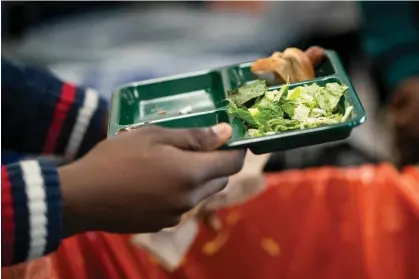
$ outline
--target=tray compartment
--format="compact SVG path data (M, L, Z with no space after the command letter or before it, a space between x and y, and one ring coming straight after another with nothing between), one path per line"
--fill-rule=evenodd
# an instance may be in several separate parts
M117 121L118 125L130 125L137 122L150 121L174 117L182 113L196 113L213 110L225 99L225 95L220 74L214 71L166 78L131 84L118 90L114 93L115 97L112 102L119 102L118 107L118 114Z
M191 115L180 116L169 119L165 119L153 121L148 123L143 123L139 124L140 126L151 125L156 125L168 128L191 128L210 127L217 124L222 123L228 123L232 125L233 131L233 135L230 142L233 142L242 139L245 133L245 128L242 122L237 119L233 119L228 115L227 111L223 109L213 110L215 111L199 113Z

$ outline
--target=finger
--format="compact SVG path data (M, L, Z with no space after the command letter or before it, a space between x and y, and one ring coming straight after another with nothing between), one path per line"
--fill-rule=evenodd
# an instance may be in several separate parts
M226 123L221 123L212 127L205 128L183 129L161 129L158 137L158 141L163 144L171 145L183 150L196 151L208 151L215 150L226 142L231 138L232 133L232 129L230 125Z
M228 182L228 177L223 177L215 179L214 179L204 184L197 187L194 192L193 195L198 203L210 197L219 192L225 188Z
M196 170L199 170L200 180L204 182L214 179L222 177L230 176L238 172L242 169L246 152L245 150L233 150L229 151L218 151L203 153L199 153L189 154L190 162L195 166Z

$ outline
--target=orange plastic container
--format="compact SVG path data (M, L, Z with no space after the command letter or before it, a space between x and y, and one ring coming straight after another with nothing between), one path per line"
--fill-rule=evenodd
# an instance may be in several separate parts
M272 174L267 177L268 188L262 193L244 204L222 210L218 213L224 225L220 234L207 231L202 225L198 236L180 268L172 273L167 272L146 252L133 246L128 235L113 235L93 232L66 240L58 252L51 256L17 267L2 269L2 278L47 279L69 278L132 279L228 279L232 278L297 279L419 279L419 173L413 168L406 168L401 173L388 164L341 169L329 167Z

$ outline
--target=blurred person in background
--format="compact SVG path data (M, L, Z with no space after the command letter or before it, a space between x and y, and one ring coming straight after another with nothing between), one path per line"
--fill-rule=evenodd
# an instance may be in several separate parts
M363 23L363 47L367 56L372 60L373 70L382 100L388 101L388 107L395 130L395 141L400 164L418 163L419 159L419 36L419 4L413 1L377 2L360 1Z
M153 232L177 224L183 214L202 200L224 188L229 176L239 171L243 163L245 151L215 151L231 137L232 130L228 124L222 124L209 128L182 130L171 130L154 127L146 127L128 132L104 141L106 134L108 109L107 102L94 91L62 82L47 71L38 68L15 64L2 56L1 66L2 80L2 153L7 151L33 155L13 163L2 162L2 266L14 264L45 255L57 249L62 238L89 230L94 230L125 233ZM71 163L61 166L46 158L36 158L37 154L62 156Z

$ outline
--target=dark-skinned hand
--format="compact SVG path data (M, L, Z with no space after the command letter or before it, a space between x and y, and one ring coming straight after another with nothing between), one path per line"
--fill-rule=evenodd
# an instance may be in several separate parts
M64 224L66 236L90 230L124 233L156 232L164 228L176 225L180 220L183 214L193 208L201 201L223 189L227 184L229 176L238 172L242 167L246 150L222 151L216 150L231 137L232 131L228 124L221 124L211 128L191 129L167 129L151 126L141 128L121 134L100 143L81 159L59 169L62 191L64 211Z

